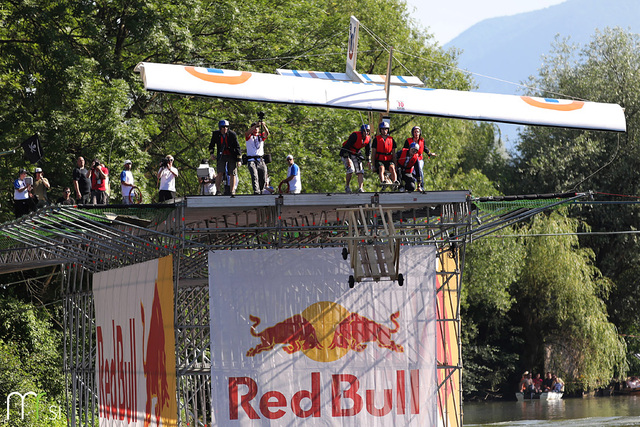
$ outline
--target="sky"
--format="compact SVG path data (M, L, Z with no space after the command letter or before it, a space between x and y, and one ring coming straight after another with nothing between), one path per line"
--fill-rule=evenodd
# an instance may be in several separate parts
M485 19L494 17L505 16L541 9L562 3L567 0L407 0L408 8L411 14L420 25L428 29L435 37L441 46L450 41L458 35L475 24Z

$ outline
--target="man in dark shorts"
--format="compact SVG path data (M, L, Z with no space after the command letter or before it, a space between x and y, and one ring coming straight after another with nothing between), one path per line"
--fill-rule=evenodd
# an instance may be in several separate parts
M373 171L379 173L380 183L387 184L397 183L397 178L395 166L393 161L393 157L397 146L395 140L389 134L389 123L382 121L379 126L379 132L373 143L372 152L372 157L374 161ZM390 181L385 176L385 172L388 170L390 174Z
M78 157L77 162L77 166L72 173L73 184L78 204L91 204L91 181L88 174L89 170L85 166L85 161L83 157Z

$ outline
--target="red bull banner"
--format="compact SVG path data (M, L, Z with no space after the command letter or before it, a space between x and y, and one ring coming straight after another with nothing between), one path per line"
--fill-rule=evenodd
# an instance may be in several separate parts
M112 427L128 426L177 426L175 341L174 328L173 262L172 255L162 258L131 266L95 274L93 278L93 288L95 308L97 351L96 360L96 382L97 386L99 425Z
M406 247L402 246L399 271L404 277L403 286L388 280L362 282L349 289L348 278L352 273L348 260L343 260L342 248L220 251L209 253L213 426L266 425L414 426L435 426L437 421L436 336L436 305L435 294L436 252L434 246Z

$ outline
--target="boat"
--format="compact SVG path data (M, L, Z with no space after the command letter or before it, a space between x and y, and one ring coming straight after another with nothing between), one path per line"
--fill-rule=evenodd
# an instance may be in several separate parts
M564 393L562 392L548 391L550 392L534 393L527 393L517 392L516 397L519 402L524 401L536 400L545 401L551 401L560 400Z

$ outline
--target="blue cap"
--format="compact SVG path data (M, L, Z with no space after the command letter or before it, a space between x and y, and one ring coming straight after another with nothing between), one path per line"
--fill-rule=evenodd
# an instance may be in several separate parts
M229 127L229 121L227 120L220 120L219 122L219 126L220 128L223 127Z
M410 144L409 147L411 149L419 150L419 145L416 143L414 142Z

